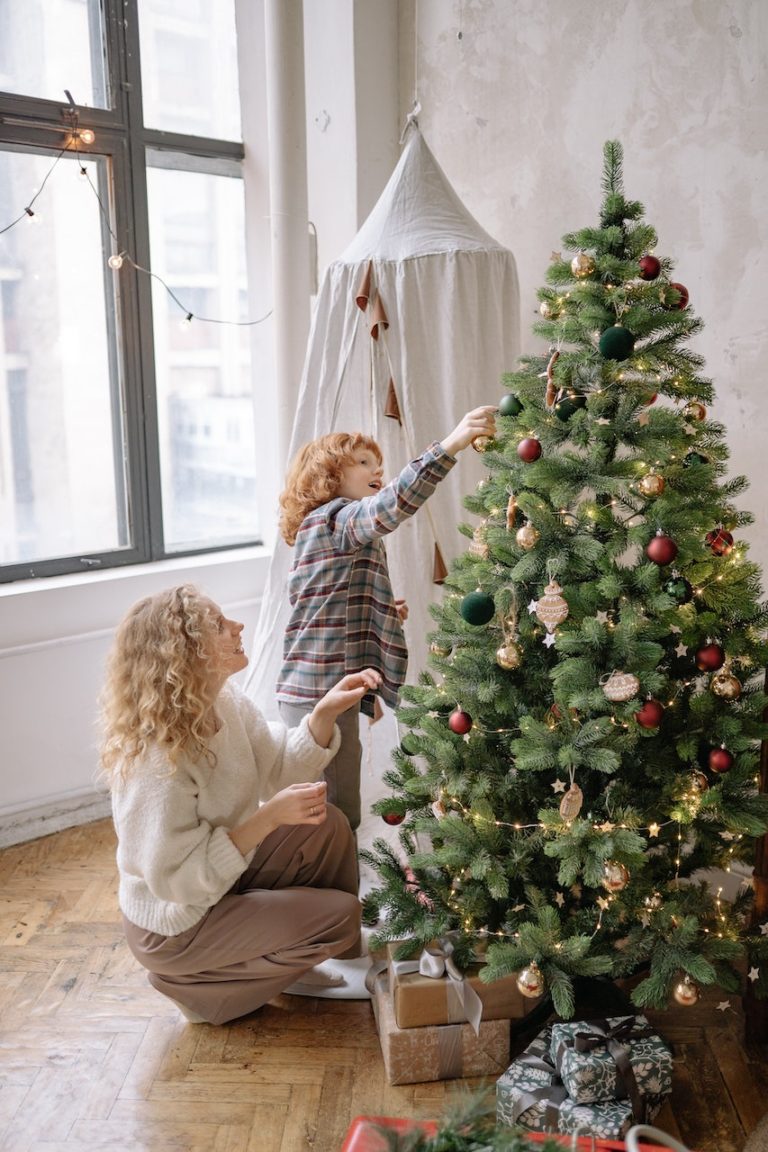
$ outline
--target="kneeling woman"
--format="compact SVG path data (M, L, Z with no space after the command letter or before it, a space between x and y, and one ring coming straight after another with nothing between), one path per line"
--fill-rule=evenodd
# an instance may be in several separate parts
M350 958L360 955L360 911L355 844L346 818L325 800L324 768L339 749L337 717L379 686L380 676L371 669L345 677L326 694L295 730L266 720L257 708L228 678L248 665L241 642L242 624L226 619L220 609L193 586L186 585L143 599L130 610L117 632L109 663L103 701L102 767L109 780L118 845L119 901L127 943L155 989L173 1000L188 1019L219 1024L253 1011L310 973L315 965L331 957Z

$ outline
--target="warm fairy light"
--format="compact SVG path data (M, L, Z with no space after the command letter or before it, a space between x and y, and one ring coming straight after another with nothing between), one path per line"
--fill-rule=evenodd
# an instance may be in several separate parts
M95 140L95 133L92 129L86 128L79 131L77 135L80 141L87 145L93 144Z

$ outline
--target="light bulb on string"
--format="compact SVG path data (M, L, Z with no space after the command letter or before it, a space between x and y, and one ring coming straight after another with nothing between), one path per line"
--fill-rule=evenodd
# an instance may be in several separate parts
M24 210L31 224L38 225L42 222L41 216L37 213L28 205Z
M191 326L193 318L193 314L189 311L179 322L179 326L184 332Z
M92 145L95 141L95 133L91 128L86 128L78 131L77 136L78 140L87 145Z
M110 268L114 270L119 270L122 266L124 262L125 253L121 252L122 253L116 253L110 256L107 262Z

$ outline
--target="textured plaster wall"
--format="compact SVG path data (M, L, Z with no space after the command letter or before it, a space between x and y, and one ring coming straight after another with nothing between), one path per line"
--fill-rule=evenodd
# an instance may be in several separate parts
M421 105L420 124L426 138L462 198L487 230L516 253L521 281L523 351L538 347L530 329L550 254L565 232L598 221L603 141L615 137L624 144L626 194L641 201L660 238L657 252L674 259L676 278L690 288L691 306L706 324L695 344L718 391L712 415L727 425L732 471L748 475L752 486L739 500L757 519L749 534L753 557L768 570L768 485L764 480L768 434L768 390L766 324L768 254L768 5L759 0L414 0L401 0L401 114L409 110L416 89ZM483 391L494 399L500 390L492 380Z

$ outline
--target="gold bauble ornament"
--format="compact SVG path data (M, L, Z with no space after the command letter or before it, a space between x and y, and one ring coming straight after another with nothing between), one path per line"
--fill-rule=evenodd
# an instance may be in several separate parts
M529 998L538 998L543 994L545 987L545 982L543 974L535 960L517 974L516 983L518 989L523 996Z
M474 528L472 542L469 547L469 554L476 558L487 559L489 555L489 550L486 538L486 521L483 521Z
M673 990L673 998L679 1005L687 1007L693 1006L699 1001L700 995L700 990L687 974L683 979L676 984Z
M516 541L519 547L527 551L533 549L540 538L540 533L533 524L528 521L516 532Z
M684 416L689 420L702 421L706 418L707 412L706 408L701 402L693 401L686 405L683 411Z
M602 885L610 892L615 893L623 890L630 881L630 872L624 864L618 861L608 860L603 863L603 870Z
M595 263L591 256L583 252L579 252L571 261L571 270L573 275L577 278L584 278L589 276L595 271Z
M432 655L442 658L447 658L451 655L452 649L450 646L444 646L436 641L430 642L429 650Z
M544 299L539 306L539 312L542 318L549 320L557 318L560 314L559 311L552 301Z
M505 670L515 670L520 667L522 660L522 652L519 646L514 641L508 640L497 649L495 655L496 663L501 668Z
M717 696L723 699L730 700L735 700L740 697L742 690L741 682L728 669L724 668L715 674L710 682L710 690Z
M567 602L561 595L562 589L556 580L551 580L545 589L545 594L538 600L535 613L540 622L544 624L548 632L553 632L558 624L562 623L569 615L569 608Z
M569 788L562 798L559 808L560 814L563 820L570 821L577 817L583 805L583 794L578 784L572 782Z
M605 695L611 702L627 702L639 693L640 682L634 674L626 672L614 671L602 687Z
M641 492L647 496L658 496L662 494L665 488L665 481L664 477L657 473L649 472L639 481L638 486Z
M474 438L471 442L472 449L481 454L485 453L493 443L493 438L488 436L482 436L482 435Z

